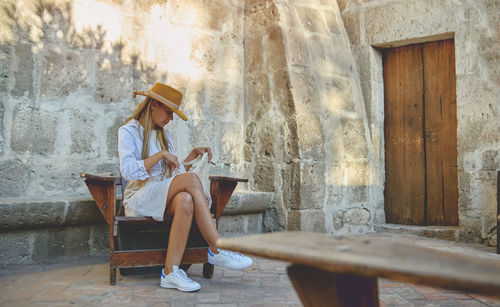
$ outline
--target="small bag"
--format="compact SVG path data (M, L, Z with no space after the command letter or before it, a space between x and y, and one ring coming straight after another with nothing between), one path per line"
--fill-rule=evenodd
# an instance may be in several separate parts
M208 157L208 153L204 153L204 154L191 161L182 163L185 165L191 165L191 168L189 169L189 173L193 173L197 174L200 179L201 180L205 196L207 200L209 208L211 207L212 201L210 194L209 166ZM174 170L174 175L182 173L178 168Z

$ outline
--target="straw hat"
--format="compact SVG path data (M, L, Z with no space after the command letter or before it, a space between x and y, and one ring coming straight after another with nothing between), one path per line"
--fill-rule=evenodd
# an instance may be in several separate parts
M187 122L187 117L181 112L179 108L182 101L183 96L181 92L167 85L157 82L150 90L146 91L134 91L134 99L138 95L146 96L154 99L162 103L177 114L180 117Z

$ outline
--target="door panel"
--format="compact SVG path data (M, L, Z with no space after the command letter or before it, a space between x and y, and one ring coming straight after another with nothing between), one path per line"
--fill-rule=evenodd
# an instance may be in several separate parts
M453 40L425 43L423 47L424 69L424 88L425 132L427 191L427 225L458 225L458 197L457 150L456 135L457 131L455 81L454 45Z
M387 51L383 56L384 77L385 87L384 91L385 99L385 117L386 187L391 187L385 189L385 205L386 219L388 223L407 224L415 224L419 225L424 222L425 186L425 167L423 141L423 112L422 108L423 92L423 81L422 77L423 71L421 49L410 47L399 47Z
M454 40L441 41L400 47L384 50L383 63L384 74L385 116L384 132L385 136L385 159L386 171L385 210L387 223L418 225L458 225L458 190L456 133L457 129L455 83Z

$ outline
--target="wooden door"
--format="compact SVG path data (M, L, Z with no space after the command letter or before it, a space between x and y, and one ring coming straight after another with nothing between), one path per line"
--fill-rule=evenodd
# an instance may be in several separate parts
M416 225L458 225L458 191L456 134L457 129L455 83L454 40L441 41L400 47L385 50L383 56L385 108L385 157L386 173L385 196L386 223Z

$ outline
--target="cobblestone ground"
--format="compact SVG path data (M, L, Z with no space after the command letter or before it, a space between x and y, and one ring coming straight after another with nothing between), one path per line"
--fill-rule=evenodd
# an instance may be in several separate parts
M159 288L159 274L152 274L132 276L118 276L117 285L110 287L107 256L95 256L76 259L70 259L57 263L6 267L0 268L0 306L76 306L110 305L129 306L301 306L299 299L292 286L286 273L286 263L256 257L254 266L244 271L232 271L216 267L213 280L202 279L202 265L193 265L188 272L189 276L201 283L202 289L195 293L184 293L174 290ZM500 301L475 295L380 279L379 284L380 306L500 306ZM411 238L414 244L421 244L432 247L485 257L500 259L497 255L489 253L483 249L466 245L450 244L449 242L416 238Z

